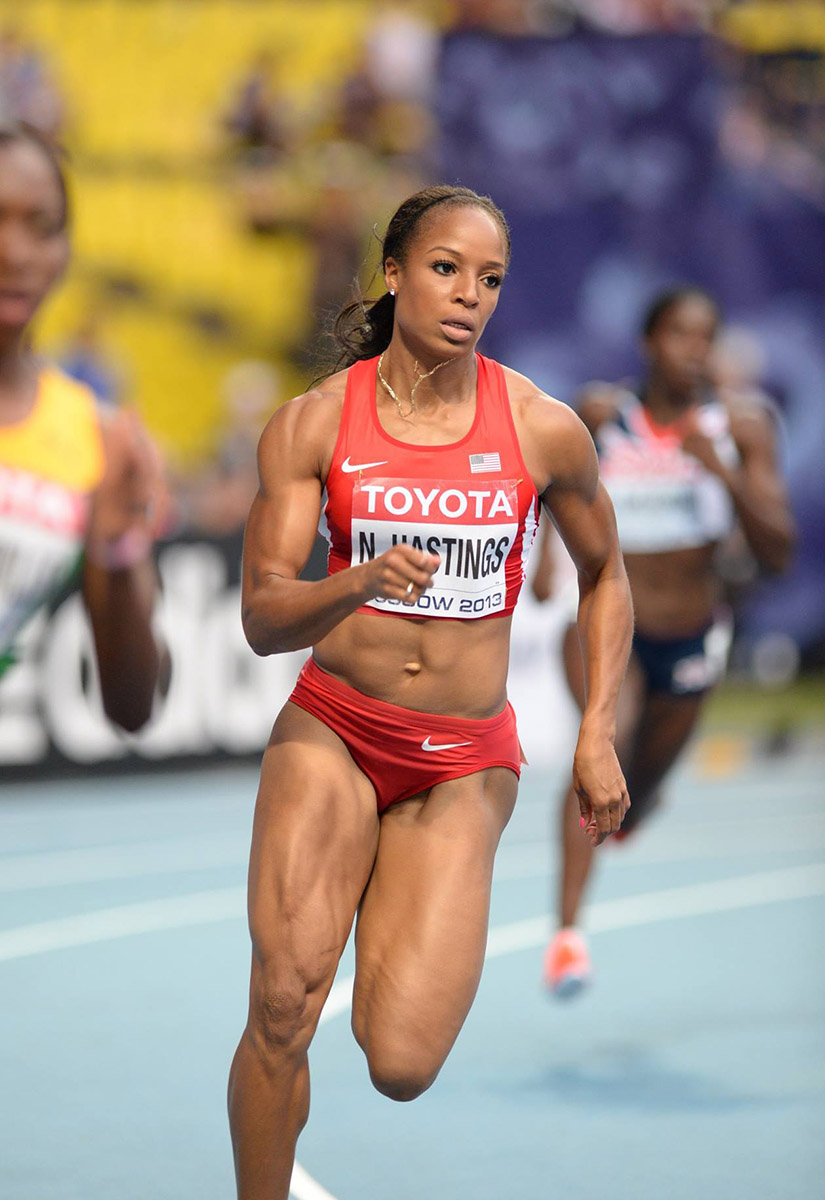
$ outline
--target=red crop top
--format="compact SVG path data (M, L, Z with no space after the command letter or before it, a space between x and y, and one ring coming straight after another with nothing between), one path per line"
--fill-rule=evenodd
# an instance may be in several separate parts
M326 484L320 530L329 542L328 574L371 560L402 541L441 557L432 588L411 605L378 597L358 611L404 616L473 619L511 614L523 583L525 567L537 526L538 496L521 455L502 368L497 362L477 355L478 372L476 414L470 431L459 441L444 445L414 445L392 437L381 427L376 408L376 358L358 362L349 369L340 428Z

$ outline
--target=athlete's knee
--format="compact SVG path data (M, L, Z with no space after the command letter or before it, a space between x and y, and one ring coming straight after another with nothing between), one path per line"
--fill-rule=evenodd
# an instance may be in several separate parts
M416 1099L431 1087L437 1076L441 1063L435 1069L428 1067L424 1062L416 1063L402 1058L394 1059L388 1056L373 1056L368 1058L370 1077L374 1087L383 1095L397 1102L409 1102Z
M371 1082L380 1093L398 1102L408 1102L417 1098L433 1084L443 1063L443 1057L424 1046L416 1044L413 1038L377 1037L365 1028L359 1028L356 1036L366 1056Z
M266 1059L276 1059L303 1055L309 1046L317 1020L316 1004L306 982L295 972L262 971L259 978L253 981L250 1004L249 1031L258 1052Z

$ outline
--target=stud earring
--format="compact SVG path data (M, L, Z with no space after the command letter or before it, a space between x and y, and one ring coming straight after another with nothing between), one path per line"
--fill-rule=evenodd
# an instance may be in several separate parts
M396 294L396 290L394 288L390 288L389 291L390 296L394 298Z

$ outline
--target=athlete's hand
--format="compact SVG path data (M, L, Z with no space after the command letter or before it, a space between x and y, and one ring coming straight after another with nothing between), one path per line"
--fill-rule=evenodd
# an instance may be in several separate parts
M580 734L574 758L573 773L573 785L578 797L582 827L592 846L600 845L607 836L618 830L630 805L625 779L611 741L603 735L589 733L583 730Z
M550 599L553 594L554 561L550 548L549 539L545 537L542 541L538 549L536 564L530 584L533 595L538 602L543 603Z
M703 430L701 426L699 415L696 411L690 411L682 419L679 424L682 450L696 459L710 472L718 475L722 473L724 469L713 442Z
M124 539L129 539L130 547L145 546L144 556L148 555L167 498L160 455L136 414L128 411L120 411L102 424L105 457L104 473L94 498L88 545L91 557L105 565L111 550L125 545ZM118 549L114 550L112 565L117 565ZM126 557L136 556L133 548Z
M416 549L405 543L400 543L364 566L365 576L365 599L381 598L399 600L406 604L414 605L420 596L432 586L434 574L441 562L439 557Z
M618 412L624 391L621 386L597 381L592 381L583 387L575 398L574 407L593 438L601 425L613 419Z

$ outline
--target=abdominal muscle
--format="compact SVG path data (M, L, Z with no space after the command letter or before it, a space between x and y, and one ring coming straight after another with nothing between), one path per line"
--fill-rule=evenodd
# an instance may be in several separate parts
M505 707L511 617L467 621L394 617L356 613L346 619L312 649L318 665L342 682L371 697L416 711L482 720L497 714Z
M713 566L715 543L690 549L646 554L625 553L624 557L634 605L636 627L640 634L665 639L691 636L707 627L712 622L719 599L720 587Z

